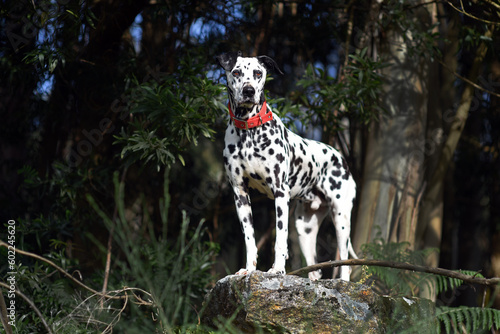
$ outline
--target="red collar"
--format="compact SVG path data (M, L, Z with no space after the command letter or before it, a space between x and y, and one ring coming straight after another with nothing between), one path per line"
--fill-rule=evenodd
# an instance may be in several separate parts
M259 114L245 121L236 118L232 112L230 104L228 104L229 111L231 119L232 119L235 126L240 129L244 129L248 130L248 129L256 127L265 123L273 119L273 114L271 110L267 110L267 105L265 100L259 113Z

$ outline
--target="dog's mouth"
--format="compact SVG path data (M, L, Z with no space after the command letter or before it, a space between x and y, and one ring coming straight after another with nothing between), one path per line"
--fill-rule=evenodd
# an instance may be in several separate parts
M250 108L255 107L253 106L257 105L253 99L247 98L245 99L239 103L238 107Z
M252 108L258 104L255 100L253 96L243 96L239 99L238 103L238 107L243 108L251 109Z

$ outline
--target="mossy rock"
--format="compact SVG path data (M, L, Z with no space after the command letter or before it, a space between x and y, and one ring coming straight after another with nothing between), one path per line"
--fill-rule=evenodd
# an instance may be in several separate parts
M220 320L233 318L232 324L244 332L268 331L290 333L396 333L407 332L432 333L437 325L434 315L434 304L427 299L381 296L364 284L328 279L314 281L296 276L284 276L255 271L247 276L231 275L221 279L205 298L205 311L202 317L202 323L215 328Z

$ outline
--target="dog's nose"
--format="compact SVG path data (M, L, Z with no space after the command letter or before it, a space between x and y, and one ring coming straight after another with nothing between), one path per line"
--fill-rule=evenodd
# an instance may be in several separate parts
M245 86L243 89L243 96L246 97L253 97L255 93L255 89L251 86Z

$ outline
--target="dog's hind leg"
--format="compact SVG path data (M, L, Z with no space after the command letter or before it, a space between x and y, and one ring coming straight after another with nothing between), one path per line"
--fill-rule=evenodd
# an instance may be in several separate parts
M336 199L333 201L332 210L332 219L335 225L337 241L340 258L340 260L347 260L350 252L353 257L357 258L352 247L350 238L351 224L351 214L353 203L352 197L348 196L344 196L344 198ZM346 281L350 281L350 276L351 270L350 266L342 266L340 269L340 278Z
M336 233L339 252L341 260L347 260L349 251L350 241L350 212L343 213L339 212L334 217L334 224L336 229ZM350 279L351 268L348 266L342 266L340 269L340 278L348 282Z
M299 200L296 207L294 217L295 215L295 222L301 250L308 266L317 263L317 253L316 246L317 236L321 223L329 211L328 206L316 206L314 202L306 202ZM317 280L321 278L321 270L317 270L309 273L308 275L311 280Z

